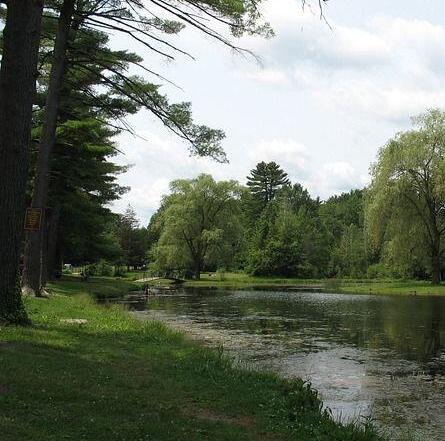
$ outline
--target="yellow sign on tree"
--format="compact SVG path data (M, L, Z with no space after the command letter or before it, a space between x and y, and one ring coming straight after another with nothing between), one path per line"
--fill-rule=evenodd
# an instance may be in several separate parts
M24 229L30 231L39 231L41 227L42 215L42 209L40 208L27 208L26 212Z

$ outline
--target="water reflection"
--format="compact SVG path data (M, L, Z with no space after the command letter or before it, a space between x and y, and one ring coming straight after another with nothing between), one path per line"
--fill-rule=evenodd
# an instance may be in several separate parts
M422 440L445 440L445 347L444 343L445 325L445 298L362 296L329 294L250 291L216 291L188 290L178 292L174 295L156 297L150 300L148 310L139 314L162 319L214 344L222 344L238 357L274 370L285 376L300 376L310 380L321 393L326 403L340 419L368 415L376 419L381 426L396 432L401 430L418 431Z

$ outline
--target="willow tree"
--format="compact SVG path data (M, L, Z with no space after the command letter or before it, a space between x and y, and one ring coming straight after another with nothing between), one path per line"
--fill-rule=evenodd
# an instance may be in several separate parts
M415 129L399 134L388 142L380 151L377 163L372 167L372 182L369 189L366 206L366 226L372 244L379 246L386 244L394 248L393 255L403 255L413 259L423 255L428 258L428 268L433 284L439 284L441 280L442 259L445 251L443 240L445 229L445 112L435 109L412 119Z
M223 181L217 182L209 175L203 174L194 179L186 180L178 180L171 183L171 194L164 199L162 215L162 230L156 250L158 268L165 270L186 270L191 272L196 279L200 279L200 274L206 265L222 263L227 264L236 252L239 241L240 230L239 217L240 206L239 199L241 192L239 184L234 181Z

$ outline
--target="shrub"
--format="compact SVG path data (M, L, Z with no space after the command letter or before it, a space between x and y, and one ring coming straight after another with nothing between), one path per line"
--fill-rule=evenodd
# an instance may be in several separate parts
M95 266L95 275L98 276L109 277L113 276L114 271L114 267L108 263L104 260L100 260Z
M222 267L224 268L218 268L218 270L216 272L217 276L218 276L220 281L225 281L226 279L226 268Z
M393 276L391 269L388 266L383 263L377 263L369 266L367 270L367 276L369 279L390 278Z
M116 266L114 270L114 277L125 277L126 273L125 268L122 266Z

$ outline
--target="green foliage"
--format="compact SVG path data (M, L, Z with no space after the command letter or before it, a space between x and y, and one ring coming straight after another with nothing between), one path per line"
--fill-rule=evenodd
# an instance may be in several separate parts
M122 251L122 255L118 261L118 265L124 265L128 267L139 268L145 266L146 262L146 252L148 244L148 236L146 228L140 228L135 212L129 204L124 214L118 216L116 224L116 234Z
M330 251L330 255L328 275L335 277L363 277L366 275L368 262L368 253L364 231L363 210L363 190L354 190L348 193L345 193L339 196L334 196L330 198L320 206L320 216L326 232Z
M370 265L367 270L367 277L370 279L388 279L394 276L390 266L382 262L380 262Z
M288 185L290 182L285 172L274 162L267 163L261 162L256 165L255 169L251 170L251 175L247 177L247 185L249 188L251 193L256 201L263 207L269 203L274 197L278 190L284 186Z
M366 276L367 270L367 256L363 230L352 223L349 227L345 227L337 248L333 250L331 258L331 264L333 267L334 273L339 276L347 276L357 278Z
M273 276L301 278L316 278L329 276L348 277L366 277L368 258L363 230L363 192L357 190L322 202L318 199L312 199L307 190L299 184L291 185L285 172L275 163L270 164L276 178L264 180L266 186L262 189L260 180L246 188L238 187L230 209L232 215L221 215L217 217L220 223L210 228L204 224L209 220L206 212L215 201L211 187L216 185L210 176L202 176L190 181L177 181L172 183L172 194L164 198L161 207L151 220L148 229L150 249L147 254L151 270L155 273L167 273L181 270L185 275L192 270L197 278L197 265L201 270L216 269L222 266L232 269L244 269L254 276ZM196 249L205 250L199 259L195 259ZM260 163L259 170L269 170L268 164Z
M239 198L240 192L239 185L233 181L227 181L215 182L210 175L201 175L197 178L189 180L178 180L171 183L171 194L163 201L162 221L158 219L162 224L162 230L157 244L154 250L157 268L165 272L180 270L193 273L198 279L201 271L206 267L230 264L237 249L238 238L240 234L239 211Z
M89 277L95 276L100 277L110 277L114 275L114 267L102 259L98 262L94 264L89 265L84 268L84 271L87 272Z
M287 184L279 190L274 190L274 198L267 202L252 230L247 261L247 270L254 275L271 275L302 278L307 277L317 277L323 274L323 269L326 265L327 259L327 250L324 231L318 215L319 202L311 199L307 191L298 184L291 186ZM256 197L256 187L251 187L252 196Z
M445 113L436 109L412 119L416 129L399 134L381 149L378 160L372 170L372 182L368 193L366 209L366 225L370 243L378 253L392 265L396 264L401 268L405 267L405 275L429 272L434 283L440 282L443 264L445 220L443 213L445 206L444 176L445 164Z

